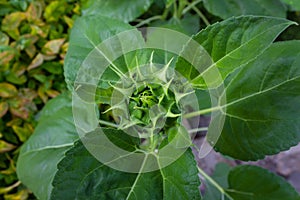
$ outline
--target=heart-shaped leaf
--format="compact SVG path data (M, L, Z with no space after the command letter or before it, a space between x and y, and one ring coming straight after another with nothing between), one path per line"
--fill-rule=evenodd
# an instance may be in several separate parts
M300 104L300 41L291 41L289 42L282 42L274 44L258 58L247 65L238 73L226 87L227 104L220 105L222 112L226 117L224 128L216 146L217 150L225 154L241 160L254 160L261 159L266 155L276 154L281 151L286 150L300 142L300 112L298 108Z
M183 54L188 53L188 55L193 56L188 60L194 60L200 67L197 66L198 70L192 65L180 57L176 64L176 70L190 80L195 87L202 88L206 88L207 86L203 77L211 76L218 76L214 73L215 65L223 79L226 77L236 69L243 66L258 56L271 45L274 40L282 31L293 23L284 19L268 17L246 16L236 18L233 18L214 24L199 32L193 39L199 43L207 52L211 57L213 64L206 66L202 66L204 61L200 59L202 55L197 54L197 52L188 52L194 49L187 48Z
M84 145L80 141L75 143L75 146L66 153L66 157L58 164L59 171L57 173L53 182L54 188L50 199L127 199L143 199L147 200L158 199L183 199L187 200L194 199L200 200L198 172L194 156L189 148L178 160L166 167L153 172L143 173L128 173L119 171L111 168L101 163L87 151ZM103 129L103 132L108 135L116 135L122 138L126 134L120 130L112 129ZM124 148L128 150L133 146L128 142L124 145L125 140L120 140Z
M64 94L48 102L42 111L39 121L39 123L35 130L34 134L24 144L21 149L17 164L17 171L18 177L26 186L30 188L39 199L49 199L52 188L51 183L57 170L57 163L64 157L64 153L73 145L73 143L78 137L74 124L72 114L71 99L69 95Z

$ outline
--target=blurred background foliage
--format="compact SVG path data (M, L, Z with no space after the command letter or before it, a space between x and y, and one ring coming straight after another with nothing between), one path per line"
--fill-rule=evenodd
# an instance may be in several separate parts
M18 181L15 170L15 165L20 145L32 134L38 117L37 113L49 99L55 97L66 89L63 76L63 61L68 45L68 36L74 20L80 15L80 2L69 0L50 1L52 0L26 0L22 1L18 0L0 0L0 18L1 22L0 37L0 147L0 199L12 200L13 199L26 199L30 198L30 192Z
M123 14L127 15L126 20L137 27L148 26L158 26L170 28L192 35L208 25L224 18L222 14L218 14L219 10L208 12L207 0L196 0L192 1L184 0L179 1L171 0L142 0L147 2L147 9L135 13L117 12L113 7L118 4L118 0L103 7L99 2L90 0L0 0L0 118L0 198L5 200L34 199L30 191L19 182L16 173L16 161L20 147L33 132L38 120L38 113L49 99L53 98L62 92L66 90L63 74L63 62L68 46L68 37L74 20L81 15L81 10L87 14L100 11L117 18L123 18ZM280 35L279 40L300 39L300 33L299 26L293 26ZM284 11L289 19L300 23L300 12L295 11L292 7L286 6ZM136 0L130 0L133 6L144 6ZM228 15L235 15L235 12ZM240 14L250 14L241 12Z

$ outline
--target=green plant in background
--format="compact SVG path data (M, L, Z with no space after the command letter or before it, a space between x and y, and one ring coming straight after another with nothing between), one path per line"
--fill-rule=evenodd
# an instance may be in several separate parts
M222 108L225 124L220 138L215 146L215 150L239 160L257 160L287 149L299 142L299 114L295 108L299 103L299 62L300 43L296 41L288 42L273 42L281 32L294 23L284 19L288 15L294 20L299 20L299 3L295 1L274 0L260 1L241 0L205 1L172 0L162 1L145 0L115 1L100 1L87 1L82 10L83 16L76 21L68 44L68 29L73 27L73 21L80 12L79 4L72 1L35 1L31 2L0 1L2 19L0 37L0 96L1 134L0 148L2 164L0 193L18 192L4 195L5 199L26 199L29 191L17 180L15 172L15 162L18 152L17 147L28 139L35 126L35 115L48 99L57 96L65 87L62 78L62 66L66 51L69 46L64 65L65 79L69 90L76 91L74 84L77 73L81 64L94 47L106 39L120 32L134 29L134 27L153 26L170 28L189 35L196 34L193 39L203 46L216 64L225 82L227 102ZM200 199L198 172L203 177L207 190L202 199L300 199L294 189L281 178L263 169L252 166L242 166L230 169L224 167L218 170L224 175L222 180L208 176L197 166L190 148L171 165L153 172L132 174L115 170L102 164L87 151L79 138L73 121L71 97L66 93L48 102L39 115L39 122L34 133L21 149L17 166L19 179L40 199L173 199ZM119 76L108 69L99 83L97 101L100 105L100 122L107 122L103 131L116 146L132 152L139 149L154 151L171 142L178 132L176 123L184 116L177 117L178 109L175 96L164 100L165 89L149 83L131 96L130 106L141 109L131 109L131 119L143 126L150 125L148 108L161 101L165 110L173 109L176 116L166 130L167 134L161 134L159 147L151 148L155 139L148 143L129 136L113 125L119 124L118 119L114 118L109 100ZM169 67L178 71L190 82L197 93L202 93L207 87L201 75L185 59L154 50L153 59L164 66L174 57ZM142 50L118 59L115 63L124 73L128 73L128 58L138 58L138 63L148 64L152 51ZM288 38L299 39L299 28L292 26L278 38L282 40ZM187 117L197 116L211 112L214 108L203 109L192 113ZM256 17L247 15L264 15L273 17ZM241 15L243 17L229 18Z
M38 1L0 0L0 18L1 22L0 35L0 140L0 199L27 199L29 192L26 188L22 186L18 180L16 173L16 161L21 144L26 141L33 132L36 125L37 113L49 99L55 97L61 92L67 90L63 81L63 62L68 44L68 38L69 30L72 26L74 20L80 13L80 4L70 1Z

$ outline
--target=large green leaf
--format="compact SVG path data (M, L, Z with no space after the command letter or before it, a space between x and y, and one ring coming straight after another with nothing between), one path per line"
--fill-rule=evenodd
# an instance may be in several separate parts
M198 177L198 173L195 160L189 148L180 158L170 165L162 169L156 171L145 173L127 173L115 170L101 163L89 153L80 140L75 146L66 153L66 156L58 165L59 170L56 175L53 184L54 188L52 194L51 199L55 200L58 199L143 199L147 200L162 199L184 199L188 200L193 199L201 199L199 189L200 182ZM122 138L126 134L121 131L114 129L103 129L104 133L108 135L116 135ZM124 140L119 142L114 140L126 150L132 149L133 145L129 140Z
M300 140L300 112L298 108L300 104L300 41L291 41L285 42L275 43L259 57L244 67L226 87L227 104L221 106L223 115L226 115L226 121L221 135L216 145L216 149L222 153L241 160L255 160L260 159L267 155L275 154L283 150L287 150L292 146L298 144Z
M49 199L52 188L51 183L57 170L57 164L63 157L66 150L72 147L73 143L78 137L74 124L72 114L71 99L69 95L64 94L52 100L46 105L42 111L38 125L35 130L34 134L30 138L22 147L20 153L17 164L17 171L18 177L26 186L30 188L38 198L44 200Z
M234 16L247 15L258 15L280 17L285 18L286 14L286 9L283 3L280 2L280 0L204 0L204 7L211 13L224 19Z
M205 196L205 200L272 200L299 200L300 196L292 186L281 177L274 174L265 169L256 166L248 165L242 165L229 170L229 172L227 168L221 179L216 179L221 176L214 174L213 179L214 184L209 183ZM212 194L206 194L211 191L215 192Z
M278 18L266 17L242 16L244 17L231 18L220 23L217 23L208 27L204 30L200 31L193 39L203 46L204 48L211 57L223 78L224 78L234 70L246 64L255 58L268 48L280 32L293 23L293 22ZM197 72L194 66L181 58L177 61L176 70L190 80L195 87L205 88L206 84L203 77L211 75L215 66L212 64L208 66L200 66ZM201 65L201 58L198 58L194 56L199 56L195 52L191 53L194 57L195 58L189 60L195 60L200 59L198 62ZM187 52L192 50L188 48L184 50Z
M69 46L67 54L64 63L64 72L65 78L69 88L73 88L73 85L80 67L91 51L95 49L100 43L109 38L114 36L118 33L129 30L134 28L129 25L124 23L113 19L100 16L85 16L80 18L75 21L74 26L71 32Z
M135 19L148 10L148 9L151 5L153 1L154 0L125 0L127 1L121 0L113 0L109 1L105 0L90 0L84 7L82 11L83 15L98 14L100 13L102 15L121 20L125 22L127 22L131 21Z
M229 186L226 192L235 200L299 200L300 198L299 194L295 190L293 187L282 178L272 173L265 169L255 166L245 165L247 166L239 166L230 171L228 178L228 182Z
M64 63L64 75L69 89L73 90L75 80L87 83L92 80L99 80L101 75L102 82L107 80L111 81L120 78L115 72L108 67L106 68L106 64L110 65L111 63L116 61L115 65L124 73L126 72L128 66L127 62L131 62L122 57L118 58L122 55L123 48L128 48L126 49L135 48L139 45L139 40L143 41L141 33L136 30L135 33L131 32L124 36L124 38L112 37L119 33L128 30L135 30L134 28L129 25L117 20L97 15L95 16L84 16L75 21L74 26L71 33L69 47ZM111 92L103 90L104 91L98 91L98 95L103 99L109 99L108 97ZM84 61L86 61L85 70L80 71L80 67L82 67ZM115 38L104 44L102 42L109 38ZM80 78L76 77L79 72ZM106 88L103 86L106 90L108 84L106 82ZM107 104L107 100L103 101ZM134 59L134 56L129 57ZM101 47L98 46L102 43Z

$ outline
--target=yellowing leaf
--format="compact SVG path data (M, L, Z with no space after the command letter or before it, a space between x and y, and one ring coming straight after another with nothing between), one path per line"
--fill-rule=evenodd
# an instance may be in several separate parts
M49 26L46 25L42 27L40 27L36 25L30 25L31 29L31 34L34 35L39 35L43 38L46 38L50 29Z
M14 194L10 194L4 195L5 200L24 200L28 199L28 193L30 193L26 190L22 190L18 191L18 192Z
M64 1L52 1L45 9L44 14L44 18L45 18L47 22L57 22L59 19L64 13L66 8L64 7L66 6Z
M61 58L64 59L67 51L68 49L69 43L67 42L63 44L61 48L61 52L62 52L60 55Z
M79 4L75 4L75 7L73 8L73 12L78 15L82 14L81 13L81 9Z
M17 90L15 86L11 84L7 83L0 83L0 97L7 98L15 96L17 94Z
M6 142L7 141L0 140L0 153L4 153L12 150L16 147L15 146L11 144Z
M9 37L4 33L0 31L0 45L6 45L6 47L9 43Z
M39 66L43 63L44 59L42 54L39 53L32 61L30 65L29 65L27 69L28 71L35 68Z
M53 98L59 95L60 93L57 91L50 89L51 90L47 90L46 92L49 97Z
M26 17L25 13L19 12L13 12L5 17L2 22L2 30L8 33L13 39L17 39L19 36L19 32L18 28L20 24Z
M31 45L25 49L25 51L30 58L33 58L36 53L37 50L36 49L35 45Z
M0 102L0 118L1 118L7 113L9 106L7 102Z
M12 126L13 129L16 134L21 142L25 142L29 137L32 133L33 132L32 127L27 124L26 126L22 127L16 126Z
M47 55L54 55L59 53L60 48L64 42L66 40L63 38L59 39L57 39L49 41L45 44L43 48L43 52Z
M67 16L63 16L64 20L70 29L71 28L73 27L74 20Z
M45 93L44 88L40 86L38 89L38 95L42 100L45 104L48 100L48 97Z
M17 46L15 47L21 50L23 50L31 45L32 45L39 39L38 36L29 34L27 34L20 36L19 39L16 44Z
M3 52L0 52L0 65L6 65L15 57L15 53L13 49L9 49Z
M12 72L18 76L23 75L26 70L26 66L23 64L19 62L17 62L13 65Z
M19 181L10 186L6 187L1 187L0 190L0 194L4 194L9 192L20 185L22 183Z
M32 21L39 20L41 18L43 10L43 6L42 2L38 1L35 1L31 3L27 10L26 15L29 22Z
M22 120L19 118L15 118L10 121L6 123L7 128L8 127L11 127L15 125L18 126L22 124Z
M37 109L35 105L32 101L37 95L36 92L27 88L25 89L20 89L19 92L18 96L14 98L9 100L9 105L10 105L9 109L12 115L16 116L23 119L27 119L32 111L36 111L36 109Z
M54 55L43 55L43 57L45 61L49 61L54 59L57 57Z

